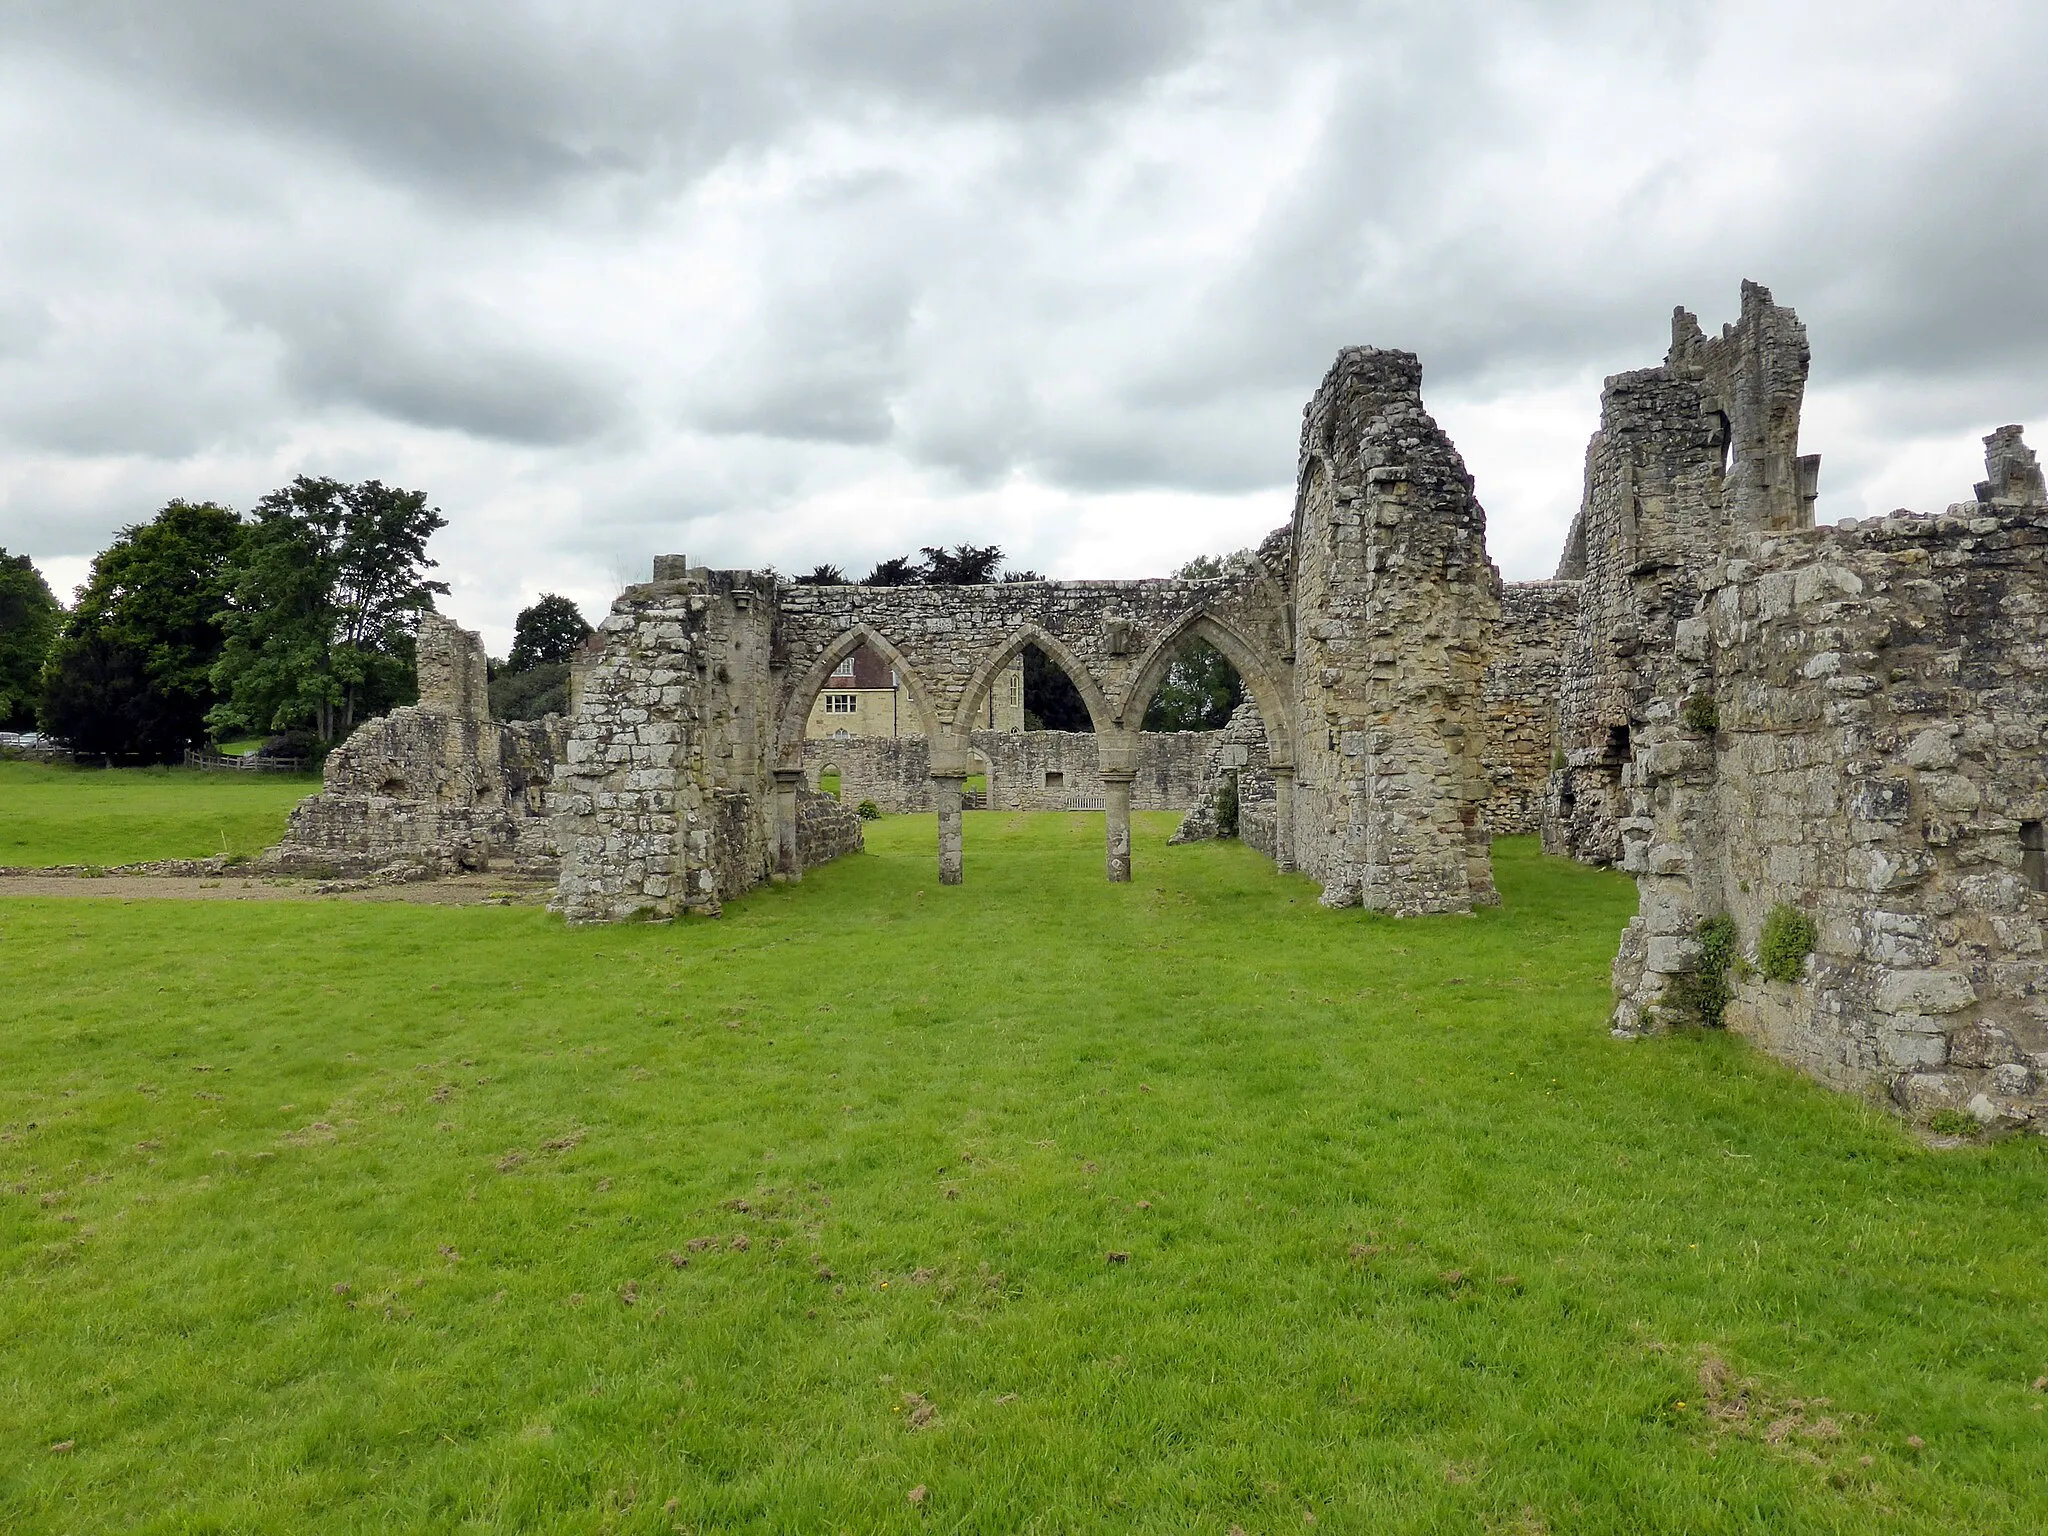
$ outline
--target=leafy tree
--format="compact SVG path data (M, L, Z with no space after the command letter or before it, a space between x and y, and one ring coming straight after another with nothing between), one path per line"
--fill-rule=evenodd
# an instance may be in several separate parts
M358 719L386 710L417 693L412 640L419 616L448 585L425 579L427 539L447 522L420 492L387 487L374 479L355 486L302 476L260 501L232 570L232 605L225 618L226 646L212 678L223 699L208 716L215 729L279 730L308 725L323 748L350 731Z
M27 555L10 555L0 547L0 729L21 730L33 727L39 679L52 641L63 613L43 576Z
M979 547L963 543L949 550L941 547L922 547L921 580L928 585L979 585L995 581L1004 557L1000 546Z
M151 522L127 526L95 560L89 577L49 654L40 709L46 728L86 751L167 761L205 738L207 713L217 702L210 676L225 643L220 623L227 596L230 568L246 529L234 511L212 503L192 503L173 499Z
M918 584L919 572L916 564L905 557L893 557L877 563L867 577L863 578L862 584L879 587L897 587Z
M1233 711L1245 698L1242 680L1228 658L1206 641L1195 637L1174 656L1144 716L1143 729L1154 731L1192 731L1221 729Z
M509 671L521 673L543 664L568 663L593 630L573 601L557 594L545 593L533 604L520 612L515 621L514 642L508 662Z
M504 673L491 679L488 688L492 716L500 720L534 720L550 713L564 714L568 712L570 664L566 662L544 662L524 671Z
M1175 578L1185 580L1204 580L1220 578L1224 573L1225 563L1223 557L1205 555L1195 557L1173 572Z
M821 563L808 573L794 577L794 583L800 585L845 585L850 584L843 570L835 564ZM870 582L869 584L891 584Z

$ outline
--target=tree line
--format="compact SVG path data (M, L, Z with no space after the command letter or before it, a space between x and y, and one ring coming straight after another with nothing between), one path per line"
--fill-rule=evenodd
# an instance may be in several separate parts
M449 587L432 577L427 542L447 521L423 493L384 485L301 476L259 501L248 518L215 503L173 500L148 522L126 526L96 558L67 612L27 556L0 554L0 725L15 730L38 728L86 753L128 760L171 761L204 742L251 736L281 739L294 751L318 757L362 721L417 698L414 640L418 620ZM590 630L566 599L554 598L527 637L526 666L563 660ZM563 607L582 628L563 648Z

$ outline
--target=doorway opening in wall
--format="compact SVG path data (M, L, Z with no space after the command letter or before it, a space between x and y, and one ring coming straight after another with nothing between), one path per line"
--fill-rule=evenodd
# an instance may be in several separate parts
M1143 730L1161 732L1221 730L1246 696L1243 680L1227 657L1207 641L1198 637L1190 639L1177 650L1143 717Z
M819 769L817 787L820 792L838 798L841 792L842 780L841 770L836 764L828 762Z
M1092 733L1095 727L1077 686L1061 666L1034 644L1027 643L1020 654L1023 665L1022 684L1023 719L1026 731L1044 730Z

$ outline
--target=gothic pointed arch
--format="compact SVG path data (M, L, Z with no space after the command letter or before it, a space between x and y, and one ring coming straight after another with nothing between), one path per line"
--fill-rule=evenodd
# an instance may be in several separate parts
M887 659L908 699L920 734L930 737L937 735L937 718L927 688L898 648L871 625L861 621L848 628L827 645L805 671L799 674L786 695L777 732L777 758L784 767L800 767L805 727L813 703L838 665L865 645Z
M1205 639L1232 663L1257 706L1266 730L1272 763L1285 766L1293 762L1291 719L1278 670L1236 628L1205 608L1190 615L1162 637L1146 653L1124 698L1123 713L1128 729L1141 730L1143 716L1177 652L1192 639Z
M997 677L1028 645L1034 645L1065 672L1081 697L1097 734L1108 735L1116 729L1116 717L1104 693L1089 670L1064 643L1037 624L1027 624L1012 632L983 657L960 696L958 719L968 719L979 705Z

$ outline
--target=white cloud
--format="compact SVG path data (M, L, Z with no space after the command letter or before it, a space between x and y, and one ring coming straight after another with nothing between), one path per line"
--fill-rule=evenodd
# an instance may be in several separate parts
M435 545L457 614L503 649L514 611L541 589L565 590L593 613L657 551L795 569L974 539L1055 574L1138 575L1255 540L1288 515L1300 408L1342 344L1402 345L1423 356L1426 397L1476 473L1496 560L1512 578L1548 575L1575 502L1601 375L1660 359L1672 304L1729 319L1740 277L1763 280L1807 319L1816 354L1804 446L1824 454L1822 516L1944 503L1969 491L1980 434L2007 420L2048 422L2048 296L2035 279L2048 205L2038 168L2048 137L2048 17L2016 4L1440 4L1247 0L1150 6L827 0L596 8L342 0L319 8L49 0L0 14L0 538L65 572L173 494L246 505L300 471L423 486L452 520Z

